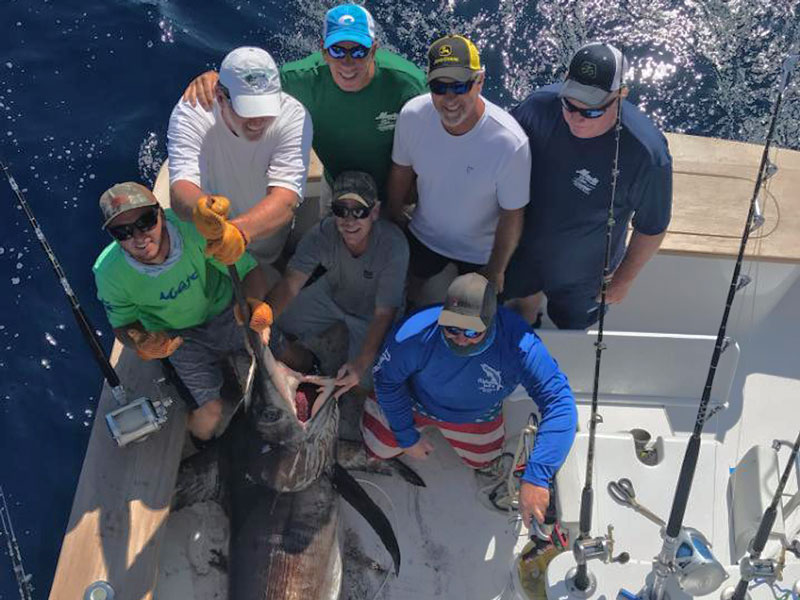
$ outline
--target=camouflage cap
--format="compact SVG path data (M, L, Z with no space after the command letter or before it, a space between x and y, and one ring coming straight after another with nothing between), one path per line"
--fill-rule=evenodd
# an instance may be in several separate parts
M153 193L143 185L133 182L126 182L113 185L101 195L99 202L104 221L102 226L104 230L112 220L122 213L142 207L158 205L158 201Z
M378 193L377 186L372 176L367 173L359 171L344 171L335 179L333 187L333 200L346 199L351 199L356 201L369 208L374 207L378 199Z

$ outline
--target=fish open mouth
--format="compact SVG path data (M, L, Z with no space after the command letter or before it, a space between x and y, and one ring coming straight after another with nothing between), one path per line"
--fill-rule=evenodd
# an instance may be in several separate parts
M298 386L295 392L294 400L297 419L302 423L306 423L312 416L315 403L320 395L319 385L308 382L301 382Z

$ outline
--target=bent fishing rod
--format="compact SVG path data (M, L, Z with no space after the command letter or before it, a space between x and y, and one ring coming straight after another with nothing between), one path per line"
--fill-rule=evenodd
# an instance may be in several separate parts
M649 589L650 600L663 600L667 578L673 571L674 561L677 548L677 539L682 527L689 496L699 456L701 436L707 417L711 391L719 360L725 346L727 324L736 292L743 287L740 276L745 250L753 225L756 204L763 183L767 177L768 157L773 140L784 93L789 84L792 72L800 59L800 55L791 54L784 60L778 93L773 110L744 229L726 300L725 306L692 434L688 442L680 472L661 551L654 563L652 585Z
M773 560L761 561L761 554L767 542L777 516L777 508L800 449L800 431L793 446L789 457L770 504L765 511L760 522L757 532L750 545L749 555L744 556L740 563L740 579L730 600L744 600L750 581L756 578L773 578L780 575L781 564L776 565Z
M40 244L43 249L70 304L73 315L86 341L91 349L97 363L111 389L112 395L119 404L123 404L126 398L125 391L114 369L106 356L93 327L80 304L76 295L71 287L63 269L39 224L32 210L9 168L4 162L0 161L0 167L3 171L16 197L18 203L25 213Z
M621 59L619 79L619 98L616 109L615 132L615 150L612 169L611 192L609 201L605 234L605 247L600 296L598 331L597 338L594 345L596 349L587 456L584 486L581 495L579 526L579 535L572 547L577 566L572 577L568 574L567 578L575 588L581 592L586 592L592 584L592 578L589 574L587 563L592 557L610 561L613 548L613 541L610 528L607 535L595 538L591 538L593 498L593 489L592 485L596 432L596 424L603 419L598 413L598 395L602 353L607 348L603 340L607 290L612 277L611 272L611 252L613 229L615 224L614 209L619 173L619 154L620 150L623 79L625 60L621 49ZM612 560L619 562L627 562L628 558L627 552Z

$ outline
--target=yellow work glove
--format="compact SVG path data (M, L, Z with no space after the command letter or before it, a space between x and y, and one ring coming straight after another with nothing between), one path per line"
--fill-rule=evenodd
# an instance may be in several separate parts
M142 360L151 360L155 359L166 358L172 354L183 342L183 338L179 336L171 339L165 331L151 332L147 332L132 328L127 331L128 335L135 344L137 353Z
M273 321L273 315L271 307L267 303L255 298L249 297L246 300L250 308L251 315L249 324L250 328L260 334L266 329L272 325ZM241 325L244 320L238 305L234 305L234 315L237 322Z
M226 219L231 204L225 196L201 196L194 209L193 214L194 225L202 236L208 241L205 252L207 256L212 256L224 264L232 266L244 253L247 242L242 232Z

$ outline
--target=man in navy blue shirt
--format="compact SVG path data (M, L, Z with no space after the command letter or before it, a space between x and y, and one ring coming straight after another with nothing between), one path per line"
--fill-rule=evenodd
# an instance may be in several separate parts
M628 90L620 83L627 64L619 50L608 44L592 43L583 46L572 58L566 80L537 90L511 112L529 136L532 157L531 200L527 207L522 238L506 273L505 299L523 299L513 303L528 320L534 320L537 311L535 293L544 292L548 300L548 315L559 328L582 329L594 324L599 316L598 295L601 283L615 146L615 127L618 102L622 101L618 180L614 202L615 222L612 235L611 278L606 299L610 305L623 301L640 271L660 247L670 220L672 188L672 163L665 138L650 120L633 105L624 100ZM629 222L634 230L626 250L625 239Z
M438 429L464 462L474 469L485 470L499 459L504 446L503 401L521 383L540 410L541 421L534 449L528 458L520 487L519 503L522 519L528 527L532 516L542 523L549 500L549 484L568 454L574 438L577 416L574 398L566 378L532 329L515 313L497 305L495 288L482 275L471 273L456 278L448 289L446 302L414 313L399 324L389 336L373 369L376 399L367 398L362 425L365 444L372 455L385 459L404 454L424 460L434 448L421 434L420 428L431 426Z

